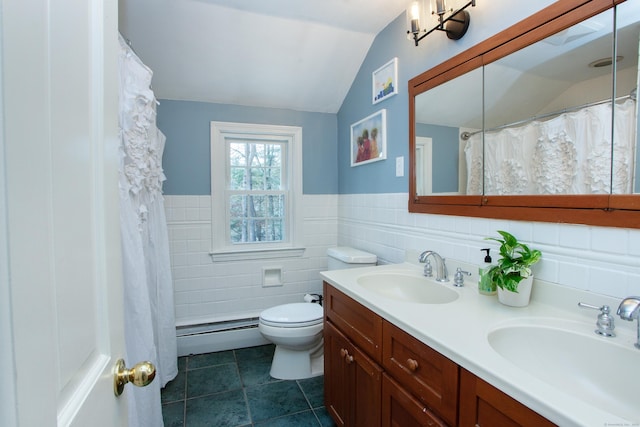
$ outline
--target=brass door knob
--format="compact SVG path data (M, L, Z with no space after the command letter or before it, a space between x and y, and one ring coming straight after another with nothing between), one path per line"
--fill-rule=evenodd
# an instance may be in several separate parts
M129 382L138 387L144 387L151 383L155 377L156 373L156 367L150 362L146 361L138 363L131 369L127 369L123 359L119 359L116 363L114 374L114 392L116 396L120 396L123 393L124 387Z

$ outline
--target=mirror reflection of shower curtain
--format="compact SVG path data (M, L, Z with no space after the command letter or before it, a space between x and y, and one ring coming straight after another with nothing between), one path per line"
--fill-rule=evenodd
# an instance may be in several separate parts
M633 184L636 123L635 100L628 99L615 105L615 137L612 160L611 139L611 104L607 103L586 107L577 111L564 113L545 121L532 121L523 125L485 133L483 151L482 134L478 133L471 136L466 143L465 152L468 173L467 194L519 195L542 194L607 194L611 191L615 194L631 194Z
M145 66L120 36L119 66L120 84L120 168L119 175L121 236L122 240L126 361L130 365L147 360L156 365L156 379L145 388L128 386L125 394L129 402L129 425L139 427L163 426L160 388L177 375L177 350L172 280L170 268L168 235L162 193L162 183L165 179L161 164L165 138L156 126L156 99L150 87L152 72Z

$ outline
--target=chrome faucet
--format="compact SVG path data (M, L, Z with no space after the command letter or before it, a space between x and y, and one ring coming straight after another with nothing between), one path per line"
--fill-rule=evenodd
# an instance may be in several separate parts
M631 321L636 320L638 324L637 335L637 341L635 344L636 348L640 349L640 297L637 296L633 297L628 297L624 299L620 304L618 308L617 313L623 320Z
M436 281L441 282L449 282L448 273L445 261L437 252L428 250L420 254L419 258L419 262L424 263L428 263L428 256L433 256L435 261L436 275Z

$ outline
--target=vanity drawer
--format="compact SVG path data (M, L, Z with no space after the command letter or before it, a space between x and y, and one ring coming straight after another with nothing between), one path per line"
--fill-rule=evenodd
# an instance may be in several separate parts
M408 390L421 402L432 410L451 425L457 425L459 368L457 364L387 321L383 322L383 359L382 364L385 370L399 382L402 386Z
M336 289L328 283L324 282L324 303L325 319L329 320L335 325L355 344L368 355L377 363L380 364L382 352L381 350L382 334L382 318L345 294Z
M420 402L400 386L391 378L384 373L382 383L382 427L401 426L442 427L447 427L447 425Z

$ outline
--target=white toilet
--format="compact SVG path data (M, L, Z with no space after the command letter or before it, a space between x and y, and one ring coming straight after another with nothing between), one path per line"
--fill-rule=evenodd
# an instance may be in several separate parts
M324 374L323 343L323 309L321 305L314 303L304 302L279 305L265 310L259 315L259 330L264 337L276 345L270 373L273 378L292 380L308 378ZM348 247L337 247L328 249L328 269L332 270L376 265L377 257L372 254Z

